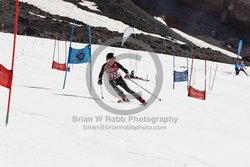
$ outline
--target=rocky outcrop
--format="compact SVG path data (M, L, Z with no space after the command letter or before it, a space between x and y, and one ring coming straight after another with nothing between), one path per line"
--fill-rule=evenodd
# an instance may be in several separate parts
M230 13L230 20L231 24L232 24L237 28L241 30L248 31L250 31L250 1L248 0L231 0L231 2L228 8Z
M243 48L250 47L250 12L248 12L250 9L250 0L170 0L166 1L158 0L133 0L133 2L142 8L147 11L153 16L159 16L163 18L167 24L171 27L175 27L191 35L206 41L207 42L231 51L237 51L238 42L240 39L244 41ZM246 51L247 52L242 52L242 57L247 57L250 53Z
M199 11L205 11L210 13L216 16L219 16L221 12L223 9L225 1L228 1L226 0L208 0L210 1L204 0L176 0L181 4L185 4L183 5L189 6L189 7Z
M250 25L250 11L249 13L250 7L250 1L248 0L198 0L176 0L181 4L187 6L197 11L202 11L207 12L211 14L217 18L223 23L228 23L237 29L241 31L248 31L249 33Z
M250 54L249 56L250 51L250 47L244 47L241 52L242 55L245 55L242 59L246 61L250 62Z
M181 24L176 16L168 15L160 15L159 17L163 19L168 26L173 28L182 29L182 25Z

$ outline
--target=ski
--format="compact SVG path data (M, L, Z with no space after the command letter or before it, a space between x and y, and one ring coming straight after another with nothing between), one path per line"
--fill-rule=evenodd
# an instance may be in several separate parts
M116 102L119 103L129 103L129 101L124 101L120 99Z
M119 103L130 103L132 101L124 101L120 99L116 102ZM139 105L141 105L145 106L149 103L146 102L138 104ZM136 104L138 103L133 103Z

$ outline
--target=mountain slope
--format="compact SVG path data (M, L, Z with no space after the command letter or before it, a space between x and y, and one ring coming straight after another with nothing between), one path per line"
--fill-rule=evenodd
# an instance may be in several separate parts
M92 15L95 19L100 17L109 18L104 15L113 16L109 19L119 17L125 22L130 20L129 25L134 25L139 31L134 37L148 44L155 52L172 54L172 46L177 50L177 56L183 56L182 52L187 48L185 45L174 43L167 37L167 39L163 39L158 36L152 35L147 32L160 33L158 34L173 36L174 32L161 23L156 21L156 20L137 7L131 7L132 3L129 1L121 1L109 5L103 1L99 2L96 1L104 12L93 11L85 6L77 4L78 1L71 1L67 3L60 0L52 2L56 3L53 8L50 8L50 4L46 5L49 7L44 6L48 1L40 1L30 0L20 1L19 33L51 38L55 38L64 39L65 37L69 40L71 23L73 22L79 25L76 29L76 34L73 39L74 41L83 42L87 42L86 34L87 34L86 24L91 24L92 26L93 43L97 43L98 39L105 41L114 37L121 36L126 24L125 24L118 20L102 21L102 26L93 25L93 22L88 18ZM205 48L195 47L189 44L188 49L198 52L206 52L209 60L222 62L233 63L237 60L228 57L222 53ZM11 10L13 12L13 3L5 0L2 2L6 7L10 6L10 10L1 10L4 12L3 16L8 16L6 27L9 32L12 32ZM139 46L134 45L127 42L125 47L136 50L143 49ZM111 30L107 27L107 23L116 21L117 28ZM124 5L124 9L120 11L119 2L122 2L129 5ZM56 9L57 4L63 4L65 8ZM116 12L112 15L113 8L121 14L116 16ZM128 20L125 14L129 14L132 18ZM135 8L137 12L130 11L130 8ZM77 11L83 14L72 14ZM147 30L143 34L141 34L141 30ZM70 6L72 13L66 7ZM184 38L175 37L179 40ZM21 2L29 2L29 4L23 3ZM146 18L143 18L143 14L145 14ZM35 6L31 4L36 4ZM43 6L41 10L41 5ZM57 12L52 12L54 10ZM99 23L98 21L94 23Z

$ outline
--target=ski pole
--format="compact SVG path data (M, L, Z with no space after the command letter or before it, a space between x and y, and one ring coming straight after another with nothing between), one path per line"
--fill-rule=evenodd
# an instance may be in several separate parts
M103 95L102 86L100 85L101 94L101 98L104 99Z
M132 82L147 92L156 98L160 101L162 100L150 92L146 89L144 88L134 81L130 79L131 83Z
M212 68L212 64L210 67L210 72L209 81L209 85L208 90L211 90L210 84L211 86L210 82L211 84L211 76Z
M216 67L213 80L211 88L211 92L212 91L215 79L216 73L217 73L218 65L217 63Z

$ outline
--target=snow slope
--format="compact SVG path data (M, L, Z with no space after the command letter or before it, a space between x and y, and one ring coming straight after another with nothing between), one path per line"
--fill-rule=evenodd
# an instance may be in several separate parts
M250 163L249 157L250 151L250 133L249 112L250 106L248 98L250 93L250 78L241 73L238 77L233 74L234 66L220 63L213 90L208 92L206 101L191 98L187 97L186 83L178 83L175 90L172 89L172 56L159 54L158 55L164 68L164 82L159 96L163 101L157 101L140 113L133 115L138 118L145 117L151 118L158 117L165 117L178 118L177 122L171 121L166 123L134 122L89 122L73 122L73 116L83 117L108 116L115 117L119 115L109 113L96 104L95 99L92 99L86 87L86 64L73 66L68 76L66 89L62 90L64 72L52 70L51 66L54 41L46 39L18 36L17 40L16 61L15 65L13 89L9 125L5 128L5 121L7 102L7 89L0 87L0 158L1 166L10 167L22 166L31 167L45 167L59 166L66 167L71 166L78 167L82 166L127 167L150 167L154 166L161 167L169 166L174 167L248 167ZM152 91L155 85L155 66L146 52L107 47L99 56L94 66L93 77L95 91L101 90L96 83L99 71L107 53L113 51L116 55L124 53L137 54L143 57L138 64L136 74L143 77L148 74L150 82L137 81L141 85ZM13 35L0 33L0 63L10 68ZM158 126L159 130L87 130L82 127L86 125L98 126L102 125L107 126L129 125L138 126ZM124 109L137 107L137 101L133 100L132 104L118 104L113 102L117 99L108 93L107 89L103 89L104 97L103 101L107 104L115 107ZM195 77L193 84L199 88L203 87L204 61L195 60ZM140 91L147 100L150 95L129 81L127 81L130 87L136 91ZM120 63L132 71L135 62L121 59ZM176 57L176 65L179 69L186 64L186 58ZM60 62L64 61L64 42L60 42ZM208 62L208 68L213 67L212 74L217 63ZM79 48L84 45L74 43L73 47ZM93 46L93 51L99 47ZM126 119L130 116L122 116ZM209 72L207 78L209 83Z

